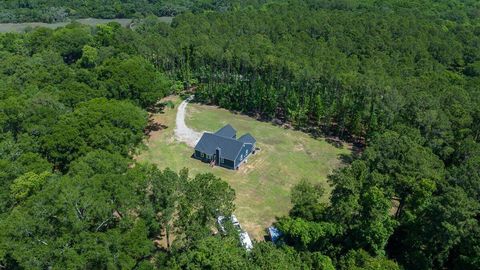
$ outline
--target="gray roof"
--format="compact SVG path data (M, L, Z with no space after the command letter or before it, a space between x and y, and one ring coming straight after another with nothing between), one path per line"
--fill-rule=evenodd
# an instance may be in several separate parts
M238 141L245 143L248 143L253 144L257 141L256 140L251 134L248 133L243 135L239 138L238 137Z
M220 136L219 135L205 132L195 147L195 150L199 151L206 154L211 155L215 154L216 148L221 148L221 157L230 160L235 160L235 159L242 148L244 143L231 138Z
M236 136L236 130L229 124L227 124L216 132L215 134L223 137L232 138Z

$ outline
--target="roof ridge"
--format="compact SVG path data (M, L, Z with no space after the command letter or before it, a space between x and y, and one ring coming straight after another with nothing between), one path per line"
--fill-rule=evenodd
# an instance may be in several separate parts
M218 134L206 131L203 133L206 134L213 135L213 136L227 140L234 141L243 144L247 143L241 141L239 140L245 136L249 136L255 139L250 133L246 133L241 136L237 138L232 138L219 135Z
M228 140L237 141L235 142L243 143L239 141L238 140L238 139L227 137L219 135L215 133L205 132L206 133L210 134L217 137Z
M254 137L249 133L244 134L241 138L237 138L226 136L216 133L205 131L195 147L195 149L208 154L213 154L215 150L219 148L222 149L222 156L225 156L225 158L231 160L235 160L240 154L241 150L246 145L254 143L256 141Z

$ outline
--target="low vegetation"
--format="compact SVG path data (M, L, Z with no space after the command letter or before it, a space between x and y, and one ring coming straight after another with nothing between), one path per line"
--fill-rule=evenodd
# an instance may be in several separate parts
M0 23L0 33L7 33L16 32L21 33L37 27L42 27L54 29L65 26L71 22L44 23L34 22L28 23ZM79 19L75 21L85 25L95 26L101 24L106 24L110 22L116 22L120 24L125 27L129 25L133 21L130 19Z

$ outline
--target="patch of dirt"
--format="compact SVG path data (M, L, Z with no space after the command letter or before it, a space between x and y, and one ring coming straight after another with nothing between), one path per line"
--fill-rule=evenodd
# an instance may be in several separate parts
M298 144L296 144L293 150L296 152L301 152L305 151L304 145L300 143Z
M250 237L258 241L264 241L265 239L264 240L266 233L265 228L269 227L267 226L261 225L251 222L243 222L241 223L244 230L248 232ZM271 224L275 221L273 220L268 224Z
M162 230L161 234L157 235L157 236L153 242L156 247L159 248L166 250L168 250L169 247L167 241L166 234L165 230ZM171 231L169 239L170 245L172 244L175 239L176 238L174 233L172 232Z
M161 102L165 102L172 101L172 102L176 101L177 97L176 95L172 95L162 98Z
M254 153L256 154L250 155L250 156L247 163L243 163L240 167L238 171L239 173L243 174L247 174L254 170L259 170L257 169L262 168L264 163L266 162L265 157L262 153L258 152Z

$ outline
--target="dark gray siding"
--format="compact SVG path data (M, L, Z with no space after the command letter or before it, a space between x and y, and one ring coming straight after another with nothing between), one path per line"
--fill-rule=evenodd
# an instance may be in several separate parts
M230 160L225 159L224 158L223 163L220 164L220 166L225 167L230 169L234 169L235 168L234 166L234 162Z
M220 161L220 164L218 164L219 166L224 167L230 169L235 169L234 162L234 161L222 158ZM211 158L207 158L207 154L204 154L202 158L202 152L196 150L194 154L194 157L204 162L210 162L211 160Z
M195 150L195 152L194 157L205 162L210 162L210 161L213 156L214 155L209 155L201 152L197 150Z

